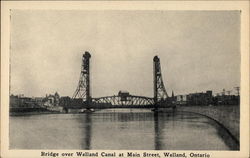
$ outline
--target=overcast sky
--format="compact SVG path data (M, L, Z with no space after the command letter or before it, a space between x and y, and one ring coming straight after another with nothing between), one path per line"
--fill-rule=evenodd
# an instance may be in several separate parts
M132 94L153 97L153 57L157 54L160 58L164 84L169 95L172 90L177 94L184 94L212 90L216 93L224 88L229 91L240 84L240 11L234 11L76 11L12 10L11 17L11 94L23 94L27 96L42 96L46 94L58 92L62 96L72 96L78 84L81 66L82 53L88 50L91 54L91 92L93 97L108 96L117 94L119 90L126 90Z

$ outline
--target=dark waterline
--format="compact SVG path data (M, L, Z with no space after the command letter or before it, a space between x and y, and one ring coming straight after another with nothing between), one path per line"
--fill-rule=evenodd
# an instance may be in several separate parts
M105 109L93 113L79 114L53 114L37 115L15 116L10 117L10 149L84 149L89 150L94 149L127 150L131 149L136 150L237 150L237 144L232 140L227 132L214 121L205 117L199 115L187 113L155 113L147 109Z

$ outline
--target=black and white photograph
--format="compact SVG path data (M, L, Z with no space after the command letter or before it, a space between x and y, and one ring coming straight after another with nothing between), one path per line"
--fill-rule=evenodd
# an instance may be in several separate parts
M242 10L184 10L108 9L22 9L14 8L9 10L9 63L8 67L9 89L8 110L8 150L42 150L38 156L45 157L54 155L47 150L79 150L73 155L77 157L207 157L212 157L208 151L240 151L241 147L242 83ZM182 150L189 151L207 151L201 154L197 153L192 154L169 152ZM137 150L146 152L125 152L122 156L112 150L121 151ZM165 151L154 155L148 151ZM109 152L96 152L103 150Z

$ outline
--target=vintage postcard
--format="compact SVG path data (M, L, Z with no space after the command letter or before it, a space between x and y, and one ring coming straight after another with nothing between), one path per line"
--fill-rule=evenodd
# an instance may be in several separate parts
M226 1L177 1L173 2L167 1L75 1L71 2L67 1L3 1L1 5L1 127L1 158L30 157L48 158L53 157L64 158L68 157L75 158L89 157L116 158L128 157L133 158L188 158L249 157L249 1L230 2Z

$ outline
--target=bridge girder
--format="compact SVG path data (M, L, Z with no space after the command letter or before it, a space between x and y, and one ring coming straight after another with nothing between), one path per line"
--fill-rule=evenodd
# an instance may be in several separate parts
M126 96L126 100L123 100L122 97L118 96L119 95L115 95L113 96L109 96L97 98L93 98L92 100L93 102L99 104L97 103L104 104L110 104L114 106L114 105L121 106L150 106L154 105L154 101L153 98L146 97L142 96L138 96L130 95L127 97Z

